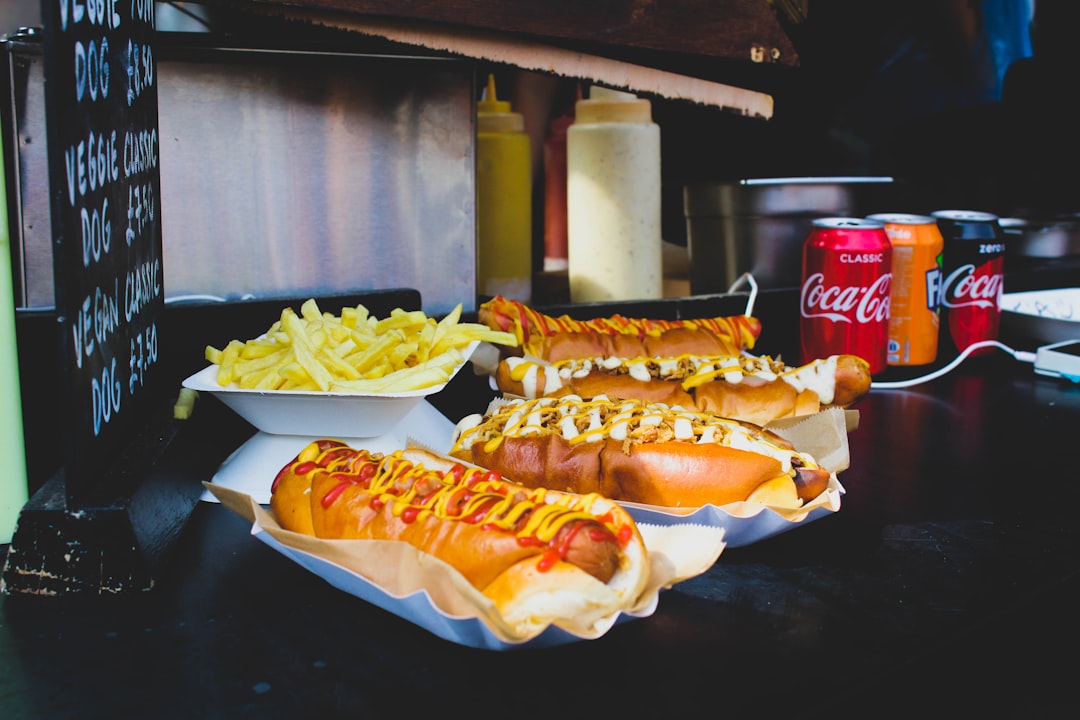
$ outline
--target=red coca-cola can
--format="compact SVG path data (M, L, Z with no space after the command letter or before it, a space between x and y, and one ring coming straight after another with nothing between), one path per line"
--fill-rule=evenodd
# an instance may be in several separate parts
M811 230L803 245L800 302L800 330L802 363L839 354L850 354L862 357L869 363L871 375L886 370L891 280L892 248L882 222L855 218L822 218L813 221Z
M1005 243L998 217L989 212L958 210L940 210L932 213L942 234L944 245L942 256L942 279L939 304L941 316L939 343L940 355L952 359L969 346L980 341L997 340L1001 314L1001 297L1003 292ZM975 353L990 352L989 348Z

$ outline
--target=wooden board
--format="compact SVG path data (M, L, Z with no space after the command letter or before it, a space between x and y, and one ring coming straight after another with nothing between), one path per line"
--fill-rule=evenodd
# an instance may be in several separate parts
M204 0L206 5L240 9L300 10L321 13L326 17L431 23L446 27L498 33L509 38L527 38L551 45L572 46L597 54L611 55L601 47L616 53L626 49L670 53L707 59L720 59L797 67L800 59L787 31L807 19L808 0L666 0L657 3L638 0L610 0L586 2L575 0L394 0Z
M712 37L710 48L721 47L733 34L740 34L742 45L718 56L753 66L791 60L795 54L790 45L776 46L787 39L766 2L755 2L756 11L747 10L745 2L719 3L734 14L726 15L713 3L706 8L702 3L685 2L659 16L653 9L627 15L600 13L586 3L576 14L567 3L533 4L531 14L519 3L428 3L382 4L316 0L284 4L259 0L252 2L229 2L229 6L378 38L410 46L519 67L526 70L591 81L640 94L712 106L744 116L767 119L773 116L773 98L770 94L582 50L578 47L622 49L681 53L684 58L702 49L703 28L723 25L727 30ZM659 31L667 38L661 43L646 42ZM766 25L772 23L768 32L749 29Z

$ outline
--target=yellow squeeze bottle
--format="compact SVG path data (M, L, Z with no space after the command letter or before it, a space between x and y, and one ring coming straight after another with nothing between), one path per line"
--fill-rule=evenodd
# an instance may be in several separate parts
M523 115L511 111L511 103L497 99L494 76L489 74L485 95L477 104L478 141L477 146L477 286L479 295L499 295L526 303L531 302L532 280L532 184L530 140L524 129Z

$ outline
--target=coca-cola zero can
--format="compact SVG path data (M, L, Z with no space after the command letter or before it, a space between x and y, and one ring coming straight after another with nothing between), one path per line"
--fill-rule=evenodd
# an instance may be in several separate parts
M892 255L891 244L882 222L855 218L820 218L812 222L811 230L803 245L800 302L800 337L803 364L833 355L850 354L862 357L869 363L871 375L886 370Z
M1004 278L1004 238L997 216L988 212L957 210L942 210L931 213L938 225L944 240L941 293L939 304L941 314L939 351L944 358L953 358L973 343L998 339Z

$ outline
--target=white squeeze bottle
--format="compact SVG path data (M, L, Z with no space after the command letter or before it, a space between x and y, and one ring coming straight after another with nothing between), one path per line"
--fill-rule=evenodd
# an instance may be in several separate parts
M593 86L589 98L576 102L575 119L567 131L567 215L568 273L571 302L579 303L662 298L663 292L661 217L661 160L659 127L652 120L650 102L627 93Z

